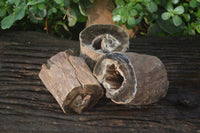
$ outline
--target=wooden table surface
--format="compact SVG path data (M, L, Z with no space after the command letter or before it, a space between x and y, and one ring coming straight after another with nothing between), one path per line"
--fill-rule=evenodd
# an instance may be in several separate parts
M146 106L137 106L117 105L108 100L104 97L100 100L96 106L80 115L68 114L64 114L51 94L47 90L40 80L38 74L41 68L41 64L45 63L47 59L60 51L63 51L69 48L79 50L79 41L70 41L53 37L46 34L35 32L5 32L0 34L0 132L48 132L52 131L63 132L121 132L127 132L177 132L184 133L195 132L200 133L200 37L139 37L133 40L131 40L130 51L158 56L162 60L166 67L170 84L167 96L157 103Z

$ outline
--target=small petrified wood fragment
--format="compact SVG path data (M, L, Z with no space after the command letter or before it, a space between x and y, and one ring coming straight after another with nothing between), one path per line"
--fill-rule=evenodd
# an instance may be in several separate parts
M101 98L103 94L103 90L101 86L93 75L89 68L83 59L79 57L70 55L69 52L61 52L52 57L47 61L47 65L43 64L39 76L42 81L46 87L55 98L64 112L69 112L73 111L79 113L79 115L82 111L87 109L91 107Z
M93 73L106 90L106 96L116 103L120 104L143 105L145 105L153 103L164 97L166 94L168 89L169 83L166 70L164 65L157 57L148 55L128 52L123 54L121 53L109 53L103 56L95 66Z
M97 61L106 53L117 51L120 52L124 52L128 49L129 45L129 38L128 34L124 31L124 29L120 27L115 25L97 24L96 25L92 25L86 28L81 32L79 36L80 42L80 47L81 51L80 54L86 61L86 62L92 70Z

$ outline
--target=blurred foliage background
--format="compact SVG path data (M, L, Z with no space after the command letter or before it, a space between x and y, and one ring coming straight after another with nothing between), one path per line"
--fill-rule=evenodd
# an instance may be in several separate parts
M77 38L78 34L85 26L87 19L87 9L91 7L96 0L0 0L0 11L1 31L9 29L16 30L26 30L45 31L49 33L70 39ZM113 15L113 21L120 25L125 25L127 29L134 29L136 25L143 27L144 31L139 33L142 35L164 36L187 35L200 35L200 0L112 0L115 5L115 9L111 11Z

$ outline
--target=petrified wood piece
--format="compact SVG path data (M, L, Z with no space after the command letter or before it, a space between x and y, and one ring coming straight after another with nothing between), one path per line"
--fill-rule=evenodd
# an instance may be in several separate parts
M87 14L87 18L88 18L86 23L86 27L93 24L110 24L117 25L113 20L113 16L112 12L116 7L116 5L114 1L112 0L95 0L91 7L86 9ZM127 29L125 25L120 26L128 33L130 38L132 38L136 35L138 27L137 29L138 26L136 26L132 29Z
M100 99L103 94L103 89L95 78L87 65L83 59L79 57L68 54L71 52L61 52L51 57L47 62L47 64L43 64L39 76L42 81L46 87L55 98L64 112L69 112L73 111L79 113L79 115L82 111L87 109L91 107Z
M100 100L92 111L87 112L80 115L66 115L60 111L53 98L47 91L45 87L41 83L38 76L42 63L55 54L64 49L73 48L79 50L79 42L56 38L46 34L42 33L27 31L28 32L20 31L8 32L2 31L0 37L0 108L0 128L1 132L76 132L98 133L105 132L162 132L197 133L200 129L200 64L199 59L200 61L200 37L138 37L135 39L130 41L130 51L139 52L158 56L165 65L170 83L170 86L166 98L155 105L141 106L119 106L106 100ZM30 45L26 44L30 41Z
M122 54L123 53L109 53L103 56L97 64L95 65L93 73L106 90L106 96L116 103L121 104L144 105L153 103L157 101L165 96L167 92L169 84L165 67L161 61L157 57L143 54L139 54L130 52Z
M97 24L96 25L92 25L86 28L81 32L79 36L80 42L80 47L81 51L80 54L86 61L86 62L90 67L92 69L98 60L106 53L117 51L121 52L125 52L128 49L129 45L129 37L127 33L120 27L115 25Z

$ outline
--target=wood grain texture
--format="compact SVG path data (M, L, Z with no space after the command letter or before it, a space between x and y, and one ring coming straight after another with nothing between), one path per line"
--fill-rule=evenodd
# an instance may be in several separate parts
M83 57L90 68L92 70L97 61L104 55L107 53L117 51L122 52L126 52L129 47L129 37L127 33L123 28L116 25L102 24L95 24L89 26L82 31L81 31L79 35L80 45L80 56Z
M167 73L164 65L160 59L154 56L145 54L140 54L133 52L129 52L123 53L116 52L112 53L109 53L103 56L95 65L93 73L100 83L103 85L106 90L106 97L110 98L114 102L118 104L142 105L148 105L156 102L166 96L169 85L169 82L167 77Z
M166 67L170 84L169 90L166 98L157 103L146 106L135 106L117 105L106 99L105 98L101 99L95 107L80 115L74 115L64 114L51 94L47 90L40 80L38 76L42 64L53 55L68 48L73 48L79 50L79 42L68 41L63 39L58 39L41 33L31 32L12 32L10 33L0 33L0 131L3 132L42 132L46 131L65 132L145 132L179 132L183 133L194 132L200 132L200 71L199 67L200 53L200 38L193 37L161 38L142 37L131 41L130 51L158 56L162 60Z
M74 54L73 51L68 50L66 51L57 53L57 54L53 56L48 60L47 59L47 64L43 64L39 76L43 83L57 101L64 113L66 113L75 112L79 114L83 111L94 106L103 95L103 89L99 83L93 75L83 58L79 57L78 58L79 54Z

